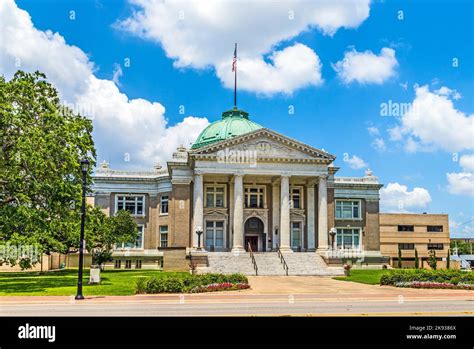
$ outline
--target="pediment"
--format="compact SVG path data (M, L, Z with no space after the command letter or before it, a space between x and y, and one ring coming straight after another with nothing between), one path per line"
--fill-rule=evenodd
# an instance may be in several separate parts
M272 130L266 129L261 129L224 141L219 142L200 148L190 151L190 156L196 159L217 159L223 156L256 156L258 160L287 161L306 161L326 163L331 163L336 158L333 155L282 135Z

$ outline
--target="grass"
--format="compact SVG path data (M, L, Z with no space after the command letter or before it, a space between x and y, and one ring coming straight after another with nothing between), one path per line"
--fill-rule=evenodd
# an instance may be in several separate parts
M76 294L77 284L77 269L68 269L64 270L46 272L40 275L38 272L4 272L0 273L0 296L70 296ZM158 278L168 275L184 275L189 273L171 273L154 270L106 270L101 273L101 284L93 285L88 285L89 275L89 271L85 268L83 279L83 293L85 296L110 295L131 295L135 294L135 280L139 277L154 277Z
M350 277L334 277L334 279L342 281L349 281L367 284L375 285L380 284L380 279L382 275L389 271L385 269L380 270L380 269L375 270L367 269L352 269Z

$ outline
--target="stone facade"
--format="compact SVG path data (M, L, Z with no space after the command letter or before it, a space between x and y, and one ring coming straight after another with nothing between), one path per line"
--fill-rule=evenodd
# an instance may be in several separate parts
M326 152L309 146L265 128L261 128L252 132L190 150L179 147L164 169L157 165L154 171L142 172L111 170L106 162L97 170L94 181L95 205L102 207L107 214L113 214L119 209L126 209L132 212L142 230L141 237L134 246L118 246L114 256L124 259L132 255L157 266L165 248L186 248L187 254L220 251L243 252L250 248L254 251L265 252L280 250L284 253L313 251L327 258L329 251L339 249L365 251L372 256L380 256L380 245L378 221L380 184L370 171L360 178L340 178L335 176L339 168L333 166L334 156ZM335 231L334 238L329 231ZM198 231L203 231L199 239Z

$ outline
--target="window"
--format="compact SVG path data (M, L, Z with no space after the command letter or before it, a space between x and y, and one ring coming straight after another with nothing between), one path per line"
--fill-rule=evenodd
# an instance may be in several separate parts
M292 248L297 248L301 247L302 241L302 235L301 222L292 222L291 225L291 236Z
M401 232L414 232L414 226L412 225L398 225L398 231Z
M160 214L168 214L169 202L169 197L167 196L161 196L160 201Z
M443 232L443 227L442 225L439 225L435 226L427 226L427 232Z
M291 189L291 208L299 209L302 208L302 190L300 187L296 187Z
M399 243L398 246L399 249L402 250L414 250L415 248L414 244L412 243Z
M444 245L443 244L429 243L427 247L428 247L428 250L442 250L444 249Z
M116 211L120 210L124 210L128 211L133 215L144 215L144 196L117 196L117 198Z
M360 201L359 201L336 200L336 219L360 219L361 215L360 214Z
M115 260L114 264L114 268L117 269L121 269L121 260Z
M140 260L136 260L135 263L135 269L141 269L142 265L142 261Z
M265 188L263 187L246 187L245 190L245 207L248 208L264 208L265 204Z
M118 249L122 249L126 248L131 249L142 249L143 247L143 242L144 226L142 225L138 225L138 229L137 236L135 242L123 243L116 244L115 248Z
M206 207L224 207L224 186L209 186L207 187L206 188Z
M212 246L215 248L224 248L224 221L206 221L206 234L205 238L206 248L210 248Z
M168 226L160 226L160 247L168 247Z
M130 260L125 260L125 269L131 269L132 261Z
M356 249L360 247L360 229L356 228L338 228L337 230L336 239L337 247L341 247L345 249Z

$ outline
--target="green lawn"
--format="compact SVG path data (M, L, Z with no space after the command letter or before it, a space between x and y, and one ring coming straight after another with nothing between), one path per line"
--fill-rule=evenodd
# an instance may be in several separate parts
M15 273L7 272L0 273L0 296L70 296L76 294L77 284L77 270L71 269L48 272L41 274L34 272L19 272ZM158 278L165 275L176 274L188 274L186 273L167 273L155 270L108 270L101 272L101 284L97 285L88 285L89 271L85 268L83 282L83 292L84 296L99 295L130 295L134 294L135 279L144 276L149 277L154 276Z
M347 277L334 277L334 279L344 281L349 281L362 283L367 284L375 285L380 284L380 279L383 274L388 272L388 269L382 270L378 270L362 269L356 270L358 269L351 269L351 276Z

